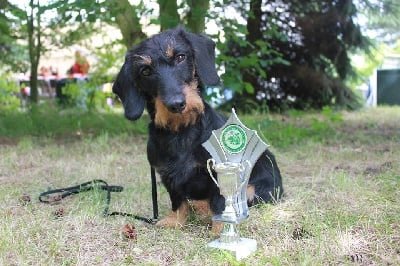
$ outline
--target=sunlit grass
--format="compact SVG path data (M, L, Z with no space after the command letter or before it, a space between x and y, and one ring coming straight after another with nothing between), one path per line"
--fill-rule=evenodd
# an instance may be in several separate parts
M383 107L355 112L325 113L291 113L279 115L274 114L244 117L244 122L250 127L260 130L276 155L284 180L285 198L276 205L265 205L250 209L250 218L239 226L242 236L257 239L258 248L255 254L239 262L229 254L207 250L204 246L212 240L206 225L194 216L182 230L161 229L127 217L103 217L102 212L105 205L105 191L95 190L69 197L54 206L38 203L38 194L50 188L58 188L76 185L94 179L103 179L111 185L121 185L125 189L120 193L112 193L110 211L121 211L152 217L150 174L146 153L145 121L140 122L140 128L134 129L138 124L125 124L122 117L93 114L69 115L72 121L63 121L71 126L59 126L55 133L41 133L37 131L32 135L16 128L14 134L1 135L0 156L0 265L293 265L397 265L400 261L400 216L400 161L400 108ZM169 196L160 183L158 187L160 216L167 214L170 207ZM137 240L126 240L121 231L125 224L133 225L137 232ZM81 119L81 134L76 137L76 119ZM24 194L31 196L31 202L25 203L19 199ZM59 219L53 214L61 208L66 212ZM338 121L331 118L340 115ZM102 122L90 122L91 118Z

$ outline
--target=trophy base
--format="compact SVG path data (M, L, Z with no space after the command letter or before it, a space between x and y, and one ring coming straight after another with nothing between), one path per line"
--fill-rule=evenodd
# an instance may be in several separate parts
M256 251L257 247L257 243L256 240L247 238L240 238L237 242L227 243L221 241L221 239L217 239L207 244L207 247L230 251L234 254L237 260L247 257L252 253Z

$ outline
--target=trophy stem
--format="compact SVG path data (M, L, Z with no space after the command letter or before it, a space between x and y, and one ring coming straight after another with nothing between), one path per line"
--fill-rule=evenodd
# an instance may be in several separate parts
M238 231L236 227L236 224L232 223L225 223L224 226L223 231L222 229L220 241L223 243L228 244L235 244L240 240Z
M237 214L235 209L233 205L233 200L232 196L228 195L230 196L226 196L226 206L221 216L226 220L224 221L228 221L236 222L237 218Z

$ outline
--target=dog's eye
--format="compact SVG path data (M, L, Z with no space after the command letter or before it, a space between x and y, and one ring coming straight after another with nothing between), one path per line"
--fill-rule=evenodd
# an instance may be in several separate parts
M140 72L142 76L150 76L152 73L151 69L148 67L144 67Z
M176 62L179 63L183 62L186 58L187 57L183 54L178 54L175 58Z

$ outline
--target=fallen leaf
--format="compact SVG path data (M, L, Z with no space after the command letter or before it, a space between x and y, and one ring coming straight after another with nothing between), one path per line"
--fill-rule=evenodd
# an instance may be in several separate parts
M123 227L122 232L125 238L132 240L136 240L137 238L137 233L134 226L132 226L128 224L127 224Z

